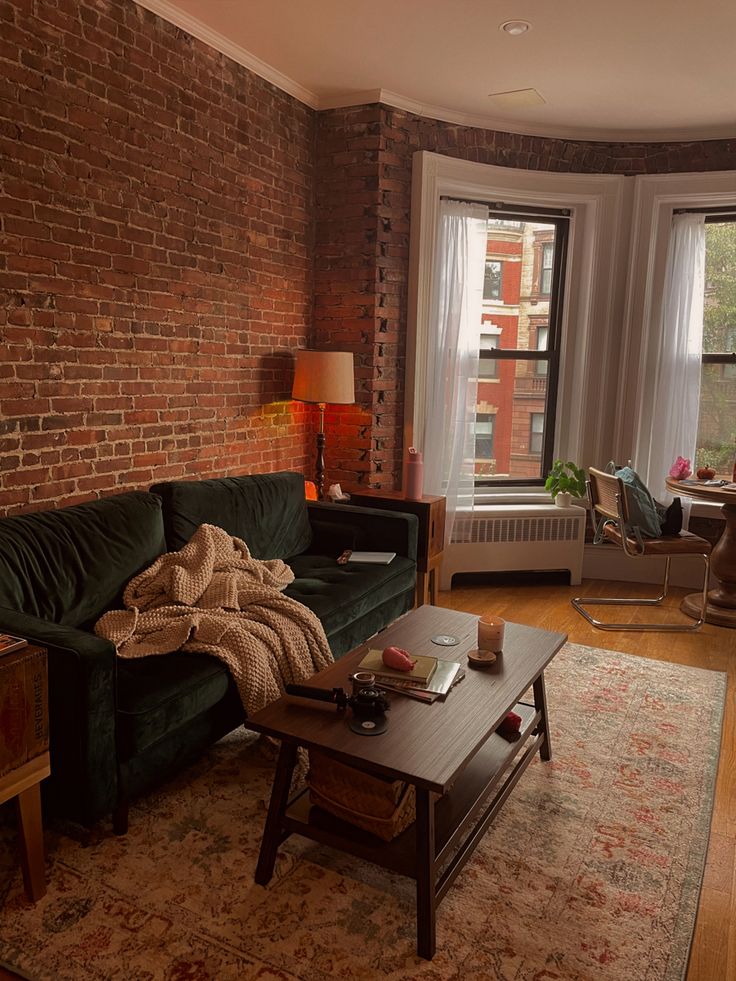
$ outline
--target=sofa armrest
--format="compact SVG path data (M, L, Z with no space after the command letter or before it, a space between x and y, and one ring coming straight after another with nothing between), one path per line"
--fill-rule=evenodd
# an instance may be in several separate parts
M117 795L115 722L116 712L116 652L113 644L88 632L50 622L27 614L0 608L0 630L20 636L48 650L48 675L51 775L44 789L54 810L85 823L89 823L113 810Z
M308 501L307 506L314 539L309 551L338 555L345 548L375 551L393 551L416 562L417 556L418 520L415 515L357 506Z

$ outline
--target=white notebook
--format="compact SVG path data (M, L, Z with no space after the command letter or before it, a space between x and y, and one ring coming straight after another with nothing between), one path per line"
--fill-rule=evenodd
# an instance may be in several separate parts
M352 551L347 562L356 562L388 565L396 556L395 552Z

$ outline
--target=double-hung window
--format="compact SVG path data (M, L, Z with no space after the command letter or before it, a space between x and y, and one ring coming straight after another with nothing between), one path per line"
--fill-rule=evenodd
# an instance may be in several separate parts
M736 448L736 216L725 217L714 212L705 216L705 291L703 309L703 335L701 381L696 458L696 466L709 466L716 470L717 476L723 479L731 479Z
M559 368L561 301L569 220L565 213L512 206L492 205L487 232L487 255L503 255L503 287L488 314L489 323L479 325L479 362L477 395L476 430L492 415L494 422L494 469L481 465L476 453L476 486L541 485L552 463L555 429L555 415ZM490 261L486 259L484 290L484 301L488 299Z

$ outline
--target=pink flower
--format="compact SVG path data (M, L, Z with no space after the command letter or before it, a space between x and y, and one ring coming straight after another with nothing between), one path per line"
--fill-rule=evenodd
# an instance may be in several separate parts
M691 461L680 456L678 456L675 462L672 466L669 472L669 476L674 479L685 479L692 475Z

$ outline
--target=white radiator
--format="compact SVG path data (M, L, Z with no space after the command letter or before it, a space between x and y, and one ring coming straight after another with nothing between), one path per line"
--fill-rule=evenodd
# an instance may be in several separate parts
M512 504L481 505L471 512L458 512L455 519L451 542L444 550L441 571L441 589L450 589L453 574L465 572L569 570L571 586L581 583L585 531L586 511L580 507L559 508L553 504L526 505Z

